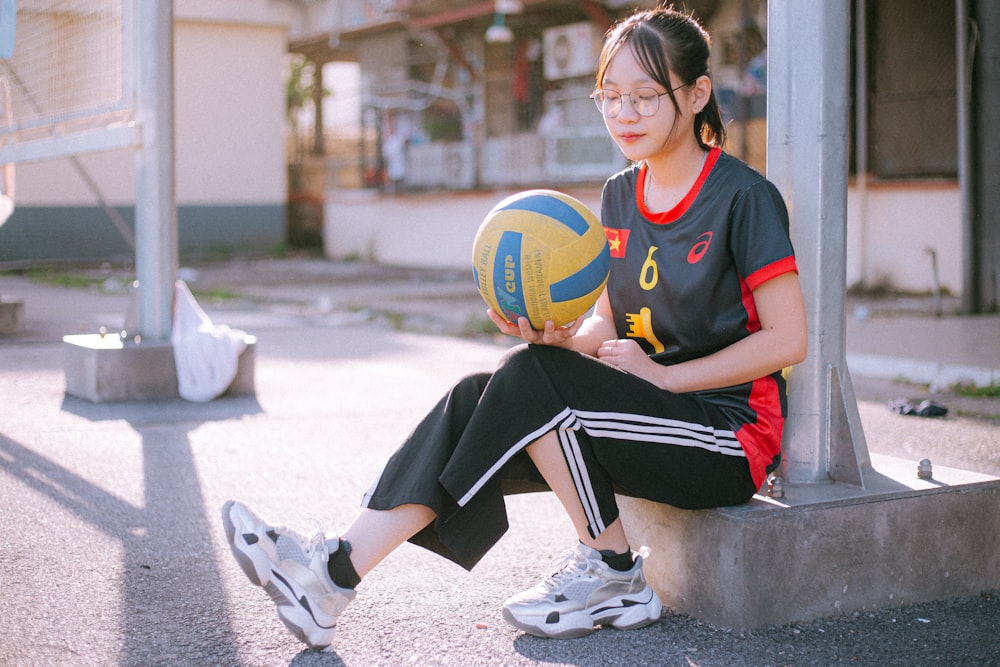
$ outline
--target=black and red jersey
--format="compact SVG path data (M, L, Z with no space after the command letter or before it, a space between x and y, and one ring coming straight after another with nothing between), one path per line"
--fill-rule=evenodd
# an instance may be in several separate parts
M771 278L797 269L789 233L788 213L780 193L766 178L742 162L715 148L708 153L699 177L687 195L670 211L652 214L644 205L645 166L636 165L608 179L602 198L602 220L610 244L612 259L608 290L618 336L636 340L656 362L668 365L708 355L760 330L752 290ZM777 463L786 408L784 380L779 372L743 385L697 393L719 407L731 421L733 430L747 454L754 480L759 484Z

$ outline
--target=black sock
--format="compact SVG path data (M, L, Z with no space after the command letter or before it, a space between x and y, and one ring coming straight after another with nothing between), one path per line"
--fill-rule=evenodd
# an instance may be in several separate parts
M329 574L334 583L341 588L354 589L360 583L361 579L357 573L350 559L351 547L350 543L344 540L340 540L339 547L336 552L330 554L327 566Z
M601 556L603 561L608 564L611 569L618 571L629 571L634 565L633 555L630 548L623 553L617 553L611 550L604 550L600 551Z

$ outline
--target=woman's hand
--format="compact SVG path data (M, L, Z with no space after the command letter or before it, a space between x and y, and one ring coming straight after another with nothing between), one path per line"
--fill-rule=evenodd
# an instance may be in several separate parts
M718 351L706 356L655 369L658 380L652 380L660 387L676 393L681 393L732 386L754 381L789 366L800 363L806 357L808 333L803 299L796 272L787 272L766 281L752 291L759 322L759 330ZM647 379L652 377L630 366L625 369Z
M597 357L602 361L619 369L658 385L662 385L662 380L660 376L664 370L664 366L658 364L651 359L635 340L627 339L614 339L603 341L597 351Z
M568 348L572 348L572 339L579 330L586 317L582 316L569 325L556 327L552 321L546 321L543 330L536 330L532 328L528 319L524 317L518 318L517 322L509 322L490 308L487 314L503 334L519 337L528 343L547 345Z

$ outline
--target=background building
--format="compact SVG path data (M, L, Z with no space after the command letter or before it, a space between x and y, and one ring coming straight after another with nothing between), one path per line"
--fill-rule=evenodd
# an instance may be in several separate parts
M266 250L283 243L322 244L331 258L362 257L384 262L467 268L467 247L482 214L505 193L525 187L556 187L596 204L603 180L626 163L607 137L589 97L601 35L617 19L656 2L614 0L175 0L175 49L178 224L182 254ZM1000 5L990 0L850 0L852 102L847 264L848 287L960 294L966 312L995 311L1000 303L1000 117ZM0 265L39 261L129 257L129 247L66 159L18 166L18 209L0 232ZM681 3L703 20L714 37L713 73L731 132L727 150L766 172L767 0L691 0ZM131 224L135 182L131 150L82 156L81 161L115 209ZM299 92L308 96L289 114L289 53L299 59Z
M267 0L174 0L174 89L178 238L181 252L207 254L237 250L265 251L284 241L287 196L285 98L287 39L294 14L287 3ZM103 203L129 227L134 227L135 177L135 149L116 150L17 164L17 209L0 231L0 266L17 266L40 262L88 260L132 261L133 247ZM82 31L93 16L64 12L62 21L80 23ZM14 77L7 63L0 61L0 77ZM79 62L65 62L66 69L80 69ZM53 63L62 61L54 54L50 54ZM18 3L24 10L33 3Z
M408 1L344 0L330 14L330 39L361 65L364 148L359 160L365 184L388 193L533 187L574 187L592 185L624 165L588 100L600 36L613 20L653 3L586 0ZM851 154L848 219L847 284L859 288L961 294L966 312L997 310L1000 293L1000 204L995 163L1000 150L996 119L1000 86L1000 5L984 0L856 0L850 2L852 87ZM731 126L727 150L765 171L766 0L692 0L683 4L703 20L713 35L715 86ZM353 215L352 200L327 209L330 215L345 207ZM375 215L372 224L391 226L391 220ZM402 161L390 178L389 164Z

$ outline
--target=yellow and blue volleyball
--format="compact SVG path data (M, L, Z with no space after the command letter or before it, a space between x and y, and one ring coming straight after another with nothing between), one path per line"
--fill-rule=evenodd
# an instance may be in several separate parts
M487 214L478 231L473 246L473 270L478 289L489 307L509 321L516 322L519 317L527 317L534 329L542 329L549 319L559 326L571 323L592 308L607 283L610 265L610 253L605 232L598 218L579 200L558 191L537 189L518 193L501 201Z

